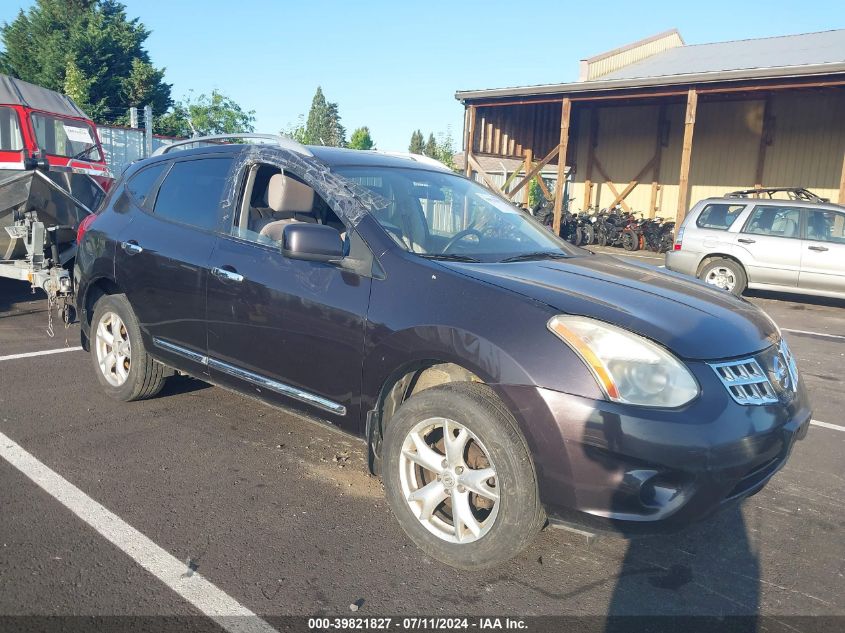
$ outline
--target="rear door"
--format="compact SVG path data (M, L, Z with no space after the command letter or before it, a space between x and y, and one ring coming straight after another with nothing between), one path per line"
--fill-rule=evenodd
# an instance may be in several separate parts
M136 192L133 202L138 208L131 223L121 232L117 246L116 273L118 282L125 292L139 321L145 344L174 366L196 373L206 373L207 337L205 319L205 297L209 262L219 224L220 204L225 181L231 166L231 157L197 157L154 165L138 173L126 184L131 192L136 179L157 179L155 189L142 196Z
M845 212L823 209L806 208L807 219L805 230L805 238L802 242L801 261L801 268L798 285L803 289L814 291L845 293Z
M793 204L775 205L758 205L754 207L740 233L734 236L736 245L748 275L749 283L785 286L797 286L801 261L801 220L802 208Z

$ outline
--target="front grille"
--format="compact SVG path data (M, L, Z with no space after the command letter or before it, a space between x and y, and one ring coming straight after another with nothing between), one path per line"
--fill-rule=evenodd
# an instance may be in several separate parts
M735 401L740 404L747 405L758 405L775 403L779 401L770 381L766 374L762 369L756 359L752 358L710 364Z

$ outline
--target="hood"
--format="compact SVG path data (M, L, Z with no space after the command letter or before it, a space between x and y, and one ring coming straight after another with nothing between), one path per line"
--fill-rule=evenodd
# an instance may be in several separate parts
M593 255L566 259L490 264L439 262L448 268L476 279L508 289L546 304L562 313L592 317L640 334L663 345L682 358L698 360L720 359L753 354L775 343L778 338L776 327L763 311L746 301L692 279L644 264L629 263L611 256Z

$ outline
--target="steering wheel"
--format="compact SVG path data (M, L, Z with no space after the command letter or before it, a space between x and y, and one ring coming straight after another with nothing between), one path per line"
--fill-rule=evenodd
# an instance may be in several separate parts
M441 252L443 254L447 253L455 244L471 235L476 235L480 240L483 236L482 233L474 228L469 228L461 231L451 238L443 248Z

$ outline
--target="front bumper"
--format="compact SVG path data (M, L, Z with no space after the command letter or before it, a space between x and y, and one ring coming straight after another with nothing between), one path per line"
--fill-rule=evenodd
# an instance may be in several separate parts
M498 385L500 394L516 416L531 447L537 469L541 498L550 517L560 516L568 521L583 519L572 509L600 519L624 531L637 524L641 527L679 527L705 517L728 503L757 493L786 462L796 440L805 437L812 414L802 381L788 403L752 406L736 404L707 364L696 363L689 365L702 387L702 395L684 408L672 410L646 408L589 399L536 387Z

